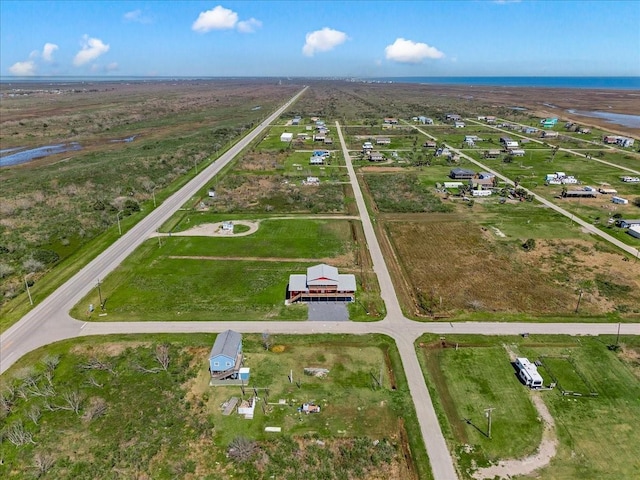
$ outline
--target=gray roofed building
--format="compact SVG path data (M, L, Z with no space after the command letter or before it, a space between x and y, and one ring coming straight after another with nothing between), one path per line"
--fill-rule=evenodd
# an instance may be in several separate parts
M229 372L230 375L237 372L242 363L242 334L231 330L226 330L217 336L209 356L210 371L212 375L223 372Z
M357 285L355 275L351 274L339 274L337 268L326 264L320 264L307 268L307 275L295 274L290 275L288 289L288 303L299 301L353 301Z

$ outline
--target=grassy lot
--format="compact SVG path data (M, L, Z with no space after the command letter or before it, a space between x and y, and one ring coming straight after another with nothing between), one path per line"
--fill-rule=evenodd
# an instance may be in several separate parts
M307 310L305 305L284 306L287 282L291 273L305 273L307 267L322 262L337 266L342 273L355 273L359 283L358 305L352 307L355 320L377 319L384 313L379 297L379 289L369 266L361 266L361 256L367 252L359 252L353 245L354 229L360 228L345 220L311 220L293 219L262 219L256 233L242 237L163 237L160 242L150 238L102 282L101 292L106 301L107 317L97 317L97 311L91 319L108 321L123 320L306 320ZM99 305L99 292L95 289L71 311L78 318L86 319L88 304ZM183 218L176 231L213 220L221 220L210 213Z
M350 478L415 480L432 478L397 351L387 336L354 336L272 337L273 352L264 349L259 335L244 335L245 364L251 368L250 386L261 388L253 421L235 415L223 416L221 406L233 396L248 398L254 395L252 387L242 394L240 387L208 387L207 357L216 335L153 335L96 337L62 342L30 353L3 376L3 431L6 436L1 453L0 474L3 478L26 478L32 475L63 479L120 478L168 478L203 479L226 478L269 479L276 475L282 479L316 478L335 479ZM247 460L236 460L228 454L230 444L240 437L246 439ZM314 402L322 407L319 414L303 415L296 410L302 402ZM303 366L327 368L330 373L323 379L303 375ZM169 359L166 371L155 357L166 348ZM265 426L280 426L283 432L272 434L264 431ZM295 383L288 382L289 372L293 370Z
M476 467L502 459L522 457L535 450L541 438L541 424L529 398L528 389L518 381L504 345L513 352L533 360L542 357L547 361L552 357L559 359L553 367L562 382L584 390L584 378L599 396L595 397L563 396L559 388L541 393L556 423L555 434L560 442L558 450L549 467L533 474L531 478L565 479L569 478L606 479L632 478L640 467L635 447L640 441L640 378L634 374L640 349L639 339L625 336L618 354L606 348L615 338L550 336L533 338L453 336L448 335L443 349L437 337L425 336L420 339L420 358L428 385L437 401L439 417L450 446L455 452L459 467L467 479ZM492 418L492 439L487 438L484 408L494 407ZM542 369L545 385L550 381ZM608 448L601 448L604 437Z

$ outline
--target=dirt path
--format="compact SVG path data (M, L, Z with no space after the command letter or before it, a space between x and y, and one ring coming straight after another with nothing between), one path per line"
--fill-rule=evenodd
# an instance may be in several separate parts
M187 230L176 232L167 233L153 232L149 237L154 238L160 236L164 237L169 236L198 236L221 237L237 237L251 235L257 231L261 222L268 219L259 219L254 221L242 220L233 220L233 225L242 225L247 226L250 230L239 233L233 233L222 229L223 222L201 224ZM311 219L316 220L320 219L341 220L359 220L360 216L348 215L335 215L331 216L313 215L305 215L303 216L296 216L270 217L269 220L288 220Z
M541 392L531 391L531 399L540 417L544 423L544 429L541 442L536 453L525 458L500 461L497 465L479 469L473 474L473 478L478 480L499 478L506 479L516 476L523 475L527 475L549 464L551 460L556 454L558 443L555 431L555 424L554 420L542 398ZM506 344L505 347L512 361L515 360L516 355Z

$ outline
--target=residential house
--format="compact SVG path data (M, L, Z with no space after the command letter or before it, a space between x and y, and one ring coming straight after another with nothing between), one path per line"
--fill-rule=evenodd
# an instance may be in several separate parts
M418 122L422 124L428 125L432 125L434 123L432 119L428 117L424 116L418 116L417 119Z
M539 131L537 128L533 127L525 127L523 131L524 131L525 134L534 134L538 132Z
M307 140L311 138L309 134L303 132L301 133L297 133L297 138L300 140Z
M376 140L376 144L379 145L388 145L391 143L391 139L388 137L377 137Z
M396 125L398 124L398 120L395 118L391 117L387 117L386 119L385 117L383 123L387 125Z
M506 137L500 137L500 143L503 144L504 148L507 149L512 148L516 148L519 146L518 142L510 138L505 136Z
M475 172L472 170L465 169L461 168L455 168L450 171L449 177L455 180L464 179L473 179L475 176Z
M461 116L457 114L446 114L446 120L450 120L457 121L461 119Z
M454 127L457 128L463 128L465 127L465 123L461 121L455 121L454 123Z
M296 125L295 126L299 125L301 121L301 117L299 116L295 116L292 121L292 125Z
M611 188L602 187L598 189L599 193L604 194L609 194L614 195L618 193L616 189Z
M330 137L325 137L324 142L322 142L326 145L332 145L333 143L332 138Z
M618 226L622 228L629 228L634 226L639 227L640 227L640 219L622 219L618 221Z
M636 238L640 238L640 226L631 226L627 231L628 234L631 235Z
M219 380L224 379L236 379L243 362L242 343L242 334L231 330L227 330L217 335L217 336L209 356L209 369L211 377Z
M363 153L369 153L372 149L373 151L373 146L371 142L364 142L362 149Z
M526 153L524 149L511 148L510 150L509 148L509 154L515 157L523 157L525 154Z
M432 141L426 141L423 145L423 147L428 148L437 148L437 144L436 142L431 140Z
M625 205L629 203L628 199L625 199L621 197L616 196L612 196L612 202L616 204L620 204Z
M371 161L375 162L382 161L386 158L384 156L381 152L375 151L370 151L368 155L368 160Z
M604 136L603 141L606 144L616 144L617 142L618 137L617 136L607 135L608 136Z
M291 142L293 138L293 133L291 133L283 132L280 137L280 141L285 142Z
M560 134L556 131L543 131L542 134L542 138L557 138L559 135Z
M287 304L298 302L341 301L351 302L355 300L356 284L355 274L339 274L337 268L324 264L320 264L308 268L306 275L300 274L294 274L290 275L289 279Z
M484 158L495 158L499 157L501 153L500 150L495 149L491 149L484 152Z
M323 133L313 134L313 141L319 141L324 142L326 138L326 135Z
M494 116L486 116L485 120L487 124L492 124L496 122L496 117Z
M541 124L543 128L552 128L557 124L558 120L557 118L545 118L540 121L540 125Z

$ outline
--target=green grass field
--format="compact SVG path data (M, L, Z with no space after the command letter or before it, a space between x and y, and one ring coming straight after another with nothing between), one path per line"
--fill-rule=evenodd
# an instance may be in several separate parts
M2 431L5 436L0 453L0 477L5 478L28 478L32 476L61 479L126 478L184 479L218 479L222 478L273 479L325 478L329 479L388 478L407 480L432 478L396 347L388 337L376 336L271 336L274 351L264 350L260 335L244 335L245 365L251 368L250 388L243 394L239 386L208 387L208 355L216 335L196 335L109 336L64 341L30 353L3 376L3 399L10 399L10 406L2 410ZM223 416L221 406L233 396L246 398L253 396L253 387L260 388L253 421L235 415ZM246 463L236 462L227 455L229 444L239 436L255 442L256 452ZM327 368L330 373L323 379L303 375L304 366ZM319 414L303 415L296 410L303 402L314 402L322 408ZM157 347L166 345L169 357L166 371L156 359ZM280 426L283 433L265 433L265 426ZM288 375L293 370L295 383L289 383ZM382 383L379 387L372 377L379 379L382 371Z
M107 317L97 317L97 311L91 318L95 320L113 321L118 320L301 320L306 319L306 305L284 306L286 288L290 274L305 272L307 267L325 260L331 262L343 270L354 270L355 261L350 222L345 220L263 219L256 234L234 238L204 237L165 237L161 239L162 245L155 239L149 239L102 282L101 292L106 301ZM95 289L73 309L72 314L78 318L86 319L88 304L99 305L99 292ZM182 220L177 229L219 218L209 213ZM376 303L373 297L366 301Z
M618 352L609 351L607 345L614 342L615 337L571 337L561 336L499 337L449 336L445 339L449 348L442 349L436 336L424 336L418 341L434 347L418 349L430 391L437 393L439 417L450 446L455 452L460 468L467 476L473 471L472 465L481 466L491 461L521 457L535 450L540 442L541 424L528 396L528 389L518 381L504 345L513 352L533 360L542 357L564 389L587 394L592 389L598 396L563 396L561 388L540 392L555 421L559 447L549 466L534 474L530 478L561 479L575 478L608 479L633 478L640 466L635 447L640 443L640 379L631 367L640 349L640 340L634 336L621 338L623 348ZM484 408L494 407L492 418L492 439L487 438ZM552 380L543 367L540 371L547 386ZM473 425L466 424L464 418L471 418Z

